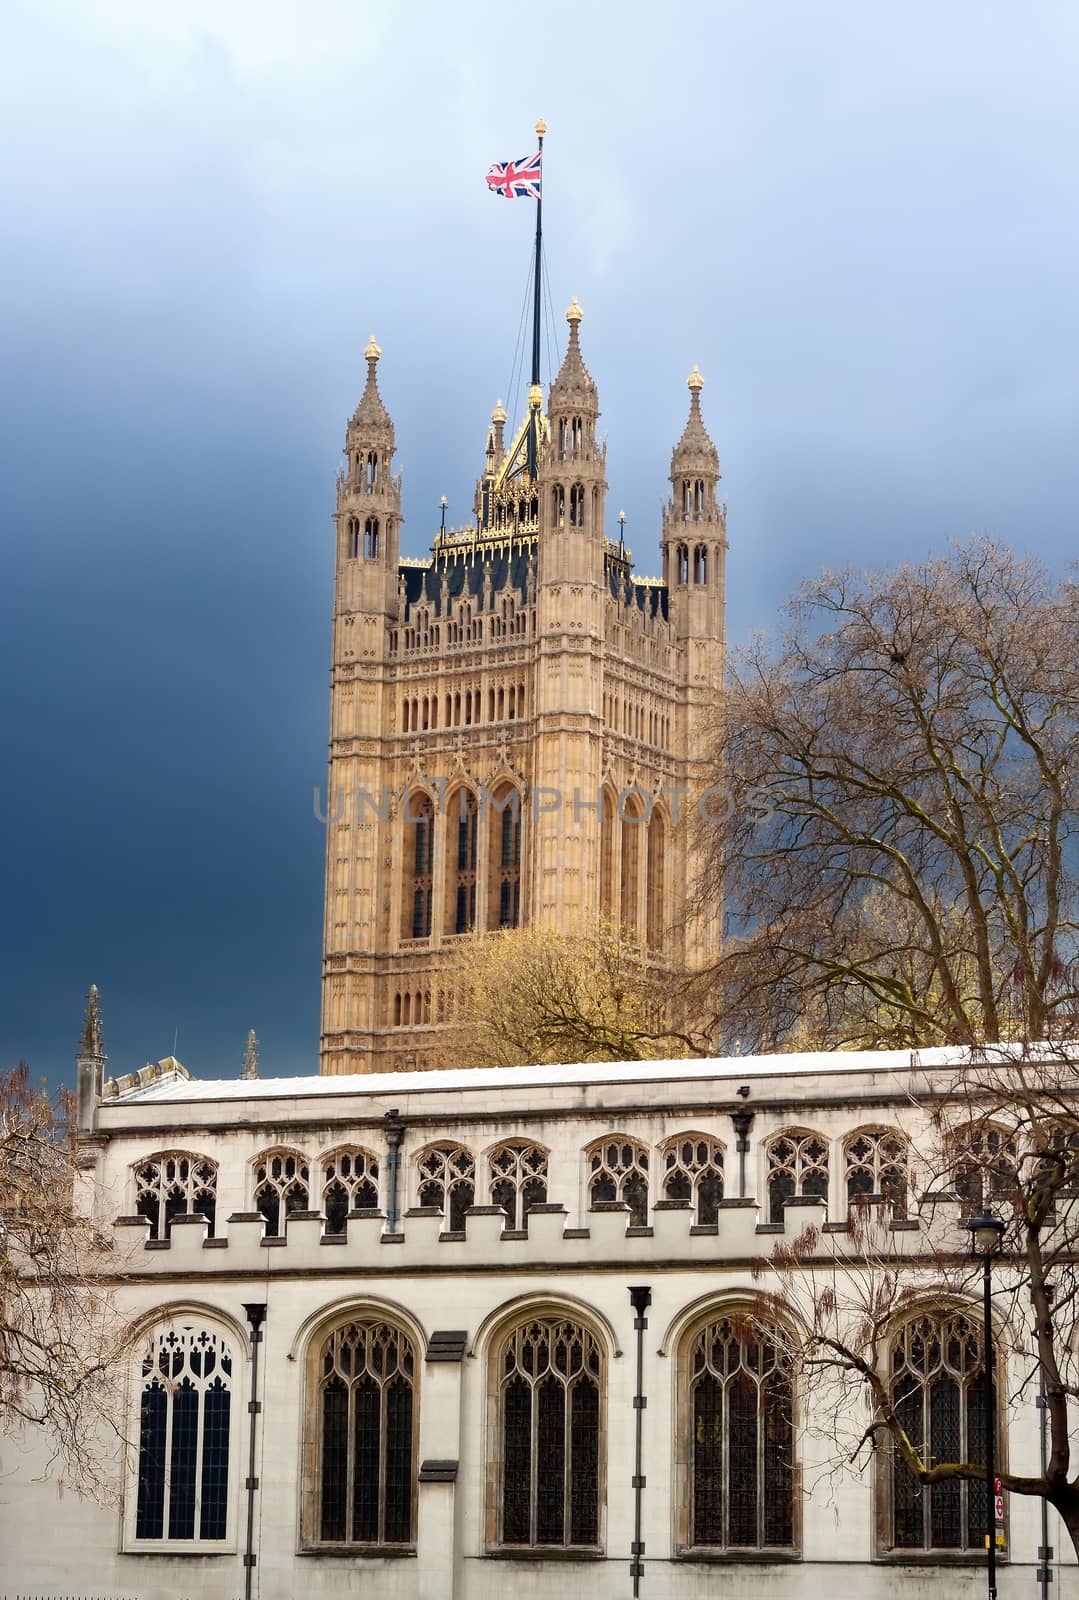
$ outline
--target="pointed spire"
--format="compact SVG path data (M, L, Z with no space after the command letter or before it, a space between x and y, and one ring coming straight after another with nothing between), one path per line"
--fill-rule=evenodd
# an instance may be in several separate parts
M690 392L690 410L684 430L673 451L671 471L672 477L695 471L718 476L720 471L718 452L705 427L701 413L700 394L705 382L696 364L687 380L687 386Z
M491 413L491 428L489 434L489 446L488 453L491 458L492 467L498 468L505 456L504 431L508 415L500 398Z
M377 380L377 366L382 353L372 333L364 352L368 369L365 389L351 421L368 435L384 431L392 444L394 437L393 423L380 396Z
M557 377L551 387L548 410L552 415L557 411L578 410L598 414L598 393L596 385L584 363L580 348L579 331L584 314L575 295L565 314L569 329L569 337L565 357Z
M247 1039L245 1049L242 1073L242 1078L246 1080L254 1080L259 1078L258 1061L258 1042L255 1030L250 1029Z
M96 985L91 985L88 994L86 1011L80 1046L80 1057L100 1061L107 1060L104 1048L98 989Z

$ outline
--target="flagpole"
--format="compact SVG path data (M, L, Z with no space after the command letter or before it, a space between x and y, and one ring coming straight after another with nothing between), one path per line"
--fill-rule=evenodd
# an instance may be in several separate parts
M539 412L542 398L540 390L540 333L541 311L542 235L542 197L543 187L541 162L539 196L537 200L534 264L534 278L531 385L529 400L531 413L528 446L528 469L533 482L537 475L539 420ZM548 126L541 117L535 128L539 142L539 152L542 157L544 135Z

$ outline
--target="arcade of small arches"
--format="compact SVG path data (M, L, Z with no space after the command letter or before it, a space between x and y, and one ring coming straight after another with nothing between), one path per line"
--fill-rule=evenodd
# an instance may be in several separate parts
M381 550L380 519L376 516L372 515L365 518L362 524L356 516L349 516L346 521L346 534L348 558L353 561L362 557L369 560L379 558Z
M448 728L491 722L520 720L525 714L525 685L523 681L488 685L486 696L486 716L484 716L484 693L478 685L446 692L443 697L436 693L420 695L406 693L401 703L401 732L406 733L437 731L439 727Z
M692 546L680 541L673 546L673 585L681 587L690 585L705 586L714 580L719 565L712 548L702 542Z
M766 1225L781 1226L785 1207L792 1202L817 1201L835 1218L855 1208L886 1205L895 1220L907 1218L914 1193L915 1153L907 1134L891 1124L864 1124L833 1138L811 1128L788 1126L765 1137L758 1150ZM652 1150L639 1136L616 1129L595 1139L578 1152L582 1207L625 1205L630 1227L646 1227L654 1207L691 1209L695 1226L721 1227L721 1202L725 1199L727 1145L716 1133L693 1128L668 1136ZM477 1202L503 1208L510 1228L526 1228L529 1210L548 1201L549 1148L537 1140L510 1138L482 1153L445 1139L424 1146L409 1160L396 1201L440 1210L451 1228L462 1227L466 1211ZM364 1145L345 1142L319 1154L296 1146L273 1146L248 1163L245 1185L251 1210L259 1212L269 1235L284 1236L287 1219L296 1213L322 1215L327 1233L342 1232L348 1215L358 1210L393 1209L380 1182L383 1175L380 1154ZM132 1170L135 1214L147 1220L150 1240L167 1239L177 1218L203 1216L214 1234L219 1170L217 1162L195 1150L169 1150L139 1161ZM966 1215L979 1208L985 1196L999 1199L1015 1183L1018 1158L1014 1137L1005 1130L975 1129L952 1147L948 1177ZM429 990L416 997L422 1007L431 1008Z
M437 924L442 937L516 927L521 924L522 792L507 781L479 794L466 784L459 784L447 798L446 806L436 809L433 797L425 790L411 791L403 808L402 895L402 941L429 941Z
M672 720L669 709L655 703L652 696L645 698L634 695L604 692L602 702L604 726L612 732L621 733L640 742L662 749L670 749Z

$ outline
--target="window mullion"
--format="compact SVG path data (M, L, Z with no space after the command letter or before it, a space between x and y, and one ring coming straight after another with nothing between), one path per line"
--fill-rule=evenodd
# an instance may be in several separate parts
M730 1509L733 1484L733 1474L732 1470L733 1456L731 1445L729 1410L729 1377L725 1374L721 1380L721 1463L722 1511L721 1532L723 1549L729 1548L730 1540Z
M563 1385L564 1396L563 1405L564 1460L563 1473L563 1545L568 1547L572 1540L571 1510L572 1504L572 1475L573 1471L571 1414L572 1410L572 1392L569 1382L565 1381Z
M389 1456L388 1445L388 1397L389 1387L384 1378L379 1384L379 1447L377 1463L377 1516L376 1531L378 1543L385 1544L386 1497L387 1477Z
M355 1536L354 1513L354 1473L355 1451L355 1429L356 1425L355 1404L356 1380L348 1382L346 1421L346 1505L345 1526L346 1542L353 1543Z
M531 1423L529 1472L530 1478L530 1545L537 1545L538 1529L538 1457L539 1429L538 1406L538 1387L534 1380L530 1377Z
M206 1388L201 1380L196 1384L195 1391L197 1397L196 1406L195 1471L194 1476L194 1514L193 1539L201 1539L202 1460L204 1439ZM206 1357L204 1352L203 1359L204 1365Z

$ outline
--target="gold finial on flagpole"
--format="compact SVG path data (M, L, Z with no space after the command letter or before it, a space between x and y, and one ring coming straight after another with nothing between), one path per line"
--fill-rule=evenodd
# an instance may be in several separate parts
M544 119L541 117L537 122L535 126L535 130L539 138L543 138L547 131L547 125Z

